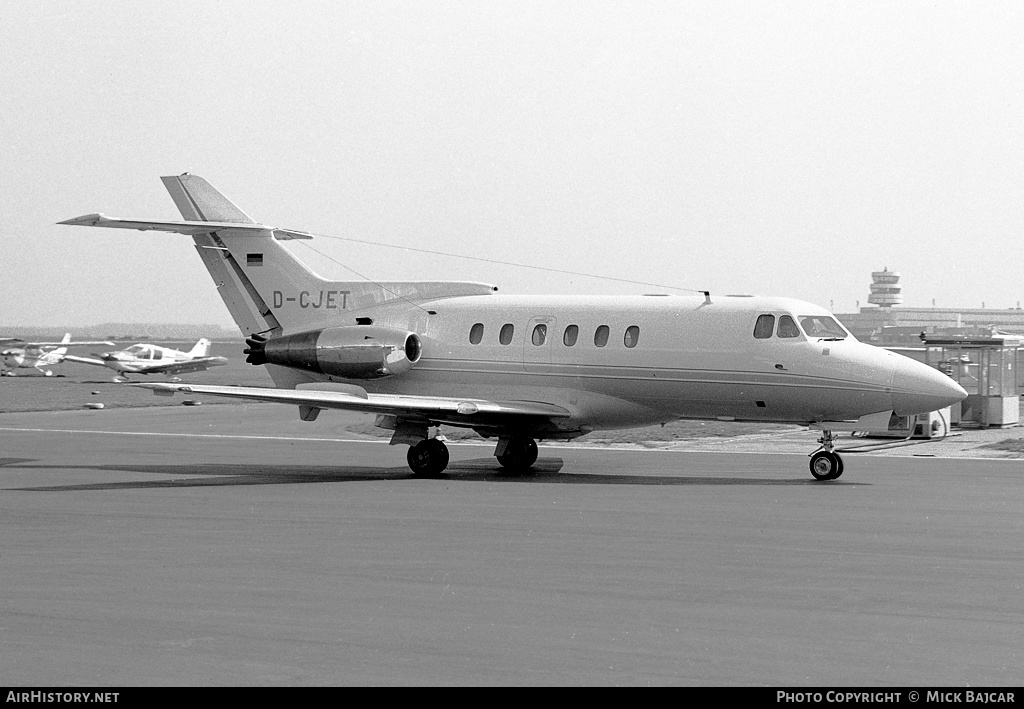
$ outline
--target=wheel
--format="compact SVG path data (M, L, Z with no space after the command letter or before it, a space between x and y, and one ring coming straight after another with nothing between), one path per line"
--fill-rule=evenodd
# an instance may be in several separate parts
M837 454L826 451L819 451L812 456L809 467L812 475L815 479L820 481L836 479L842 474L843 468L842 460Z
M407 456L408 465L414 474L420 476L431 476L439 474L447 467L449 460L449 452L446 446L442 441L435 439L426 439L410 447Z
M507 445L503 454L497 457L499 464L506 469L515 470L525 470L532 466L538 456L538 448L536 442L530 438L512 438Z

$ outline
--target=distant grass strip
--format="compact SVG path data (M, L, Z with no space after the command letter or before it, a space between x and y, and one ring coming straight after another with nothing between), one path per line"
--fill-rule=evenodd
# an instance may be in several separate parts
M981 448L1003 451L1020 455L1024 455L1024 438L1009 438L996 442L979 446Z

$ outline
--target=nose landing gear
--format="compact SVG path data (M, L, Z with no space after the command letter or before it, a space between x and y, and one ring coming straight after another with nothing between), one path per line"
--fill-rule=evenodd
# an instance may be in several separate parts
M818 441L821 445L819 449L811 454L811 458L809 466L811 474L815 479L821 481L838 479L843 473L843 460L835 451L835 437L831 431L824 430Z

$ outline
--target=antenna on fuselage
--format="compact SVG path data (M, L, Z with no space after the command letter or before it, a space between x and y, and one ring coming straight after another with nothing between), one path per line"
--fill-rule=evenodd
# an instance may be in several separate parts
M709 291L701 291L705 296L705 300L704 304L707 305L712 304L710 293Z

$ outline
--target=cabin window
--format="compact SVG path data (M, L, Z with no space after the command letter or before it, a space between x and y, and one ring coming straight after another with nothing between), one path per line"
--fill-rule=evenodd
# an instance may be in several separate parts
M578 337L579 329L577 325L569 325L565 330L563 337L563 344L570 347L575 345Z
M638 342L640 331L639 327L634 325L627 328L624 335L624 345L628 348L635 348Z
M537 324L534 329L532 335L532 342L536 347L545 344L547 327L545 324Z
M825 316L799 316L800 323L806 335L816 338L839 339L844 339L849 335L842 326L831 317Z
M598 347L603 347L607 344L609 336L609 327L603 324L596 329L594 339L594 344Z
M484 325L481 323L477 323L472 326L469 339L471 344L479 344L482 340L484 329Z
M792 317L788 315L784 315L779 317L779 323L777 336L780 338L792 338L799 337L800 331Z
M770 314L763 314L758 317L755 326L753 336L757 339L766 339L771 338L774 330L775 316Z
M503 345L507 345L511 343L514 335L514 324L506 324L502 326L499 335L499 342Z

